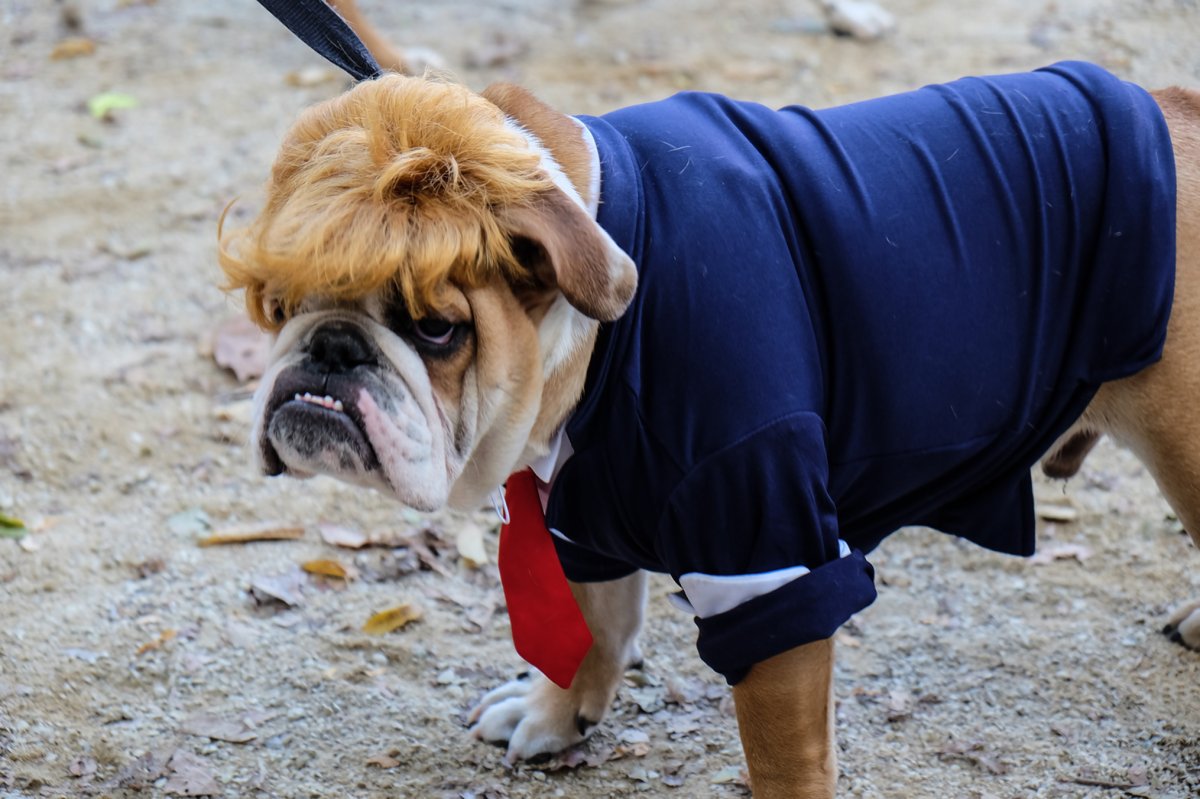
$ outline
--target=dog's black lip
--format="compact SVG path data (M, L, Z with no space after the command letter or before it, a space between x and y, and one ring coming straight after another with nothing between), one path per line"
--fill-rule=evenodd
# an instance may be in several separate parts
M329 396L343 403L343 411L331 411L315 404L305 403L306 407L327 413L338 413L347 417L360 432L367 450L363 466L372 472L381 468L378 456L366 432L364 421L355 396L363 387L359 383L344 375L333 375L315 372L298 366L284 371L277 378L263 416L262 456L266 473L270 476L277 476L286 472L286 467L266 433L274 416L284 405L295 401L296 395ZM330 383L345 383L348 385L333 387Z

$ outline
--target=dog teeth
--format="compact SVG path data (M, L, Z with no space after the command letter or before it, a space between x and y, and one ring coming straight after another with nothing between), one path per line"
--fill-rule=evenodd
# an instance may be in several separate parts
M336 400L331 396L327 395L323 397L319 396L315 396L310 393L306 392L304 394L296 393L294 396L294 401L299 401L320 406L339 413L344 411L344 406L341 400Z

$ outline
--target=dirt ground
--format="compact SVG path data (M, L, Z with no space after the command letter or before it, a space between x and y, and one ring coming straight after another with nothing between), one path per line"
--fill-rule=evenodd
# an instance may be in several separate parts
M238 307L217 289L215 218L234 196L251 209L279 137L298 109L339 92L346 84L251 1L2 0L0 25L0 513L24 521L28 531L0 531L0 797L195 795L297 797L743 796L740 749L725 687L695 656L693 623L665 602L669 581L653 583L643 672L632 672L609 720L583 749L546 767L503 768L500 752L465 735L465 710L489 688L517 673L494 566L469 567L454 542L492 520L417 517L379 497L327 481L270 481L254 474L246 444L248 388L211 360L211 330ZM1038 482L1039 502L1076 519L1042 523L1043 563L997 556L927 530L902 531L875 553L881 596L839 634L838 709L842 795L858 797L1200 797L1200 658L1158 634L1165 612L1200 589L1200 558L1134 458L1105 444L1067 486ZM829 105L961 76L1034 67L1063 58L1091 59L1143 84L1200 84L1200 5L1194 0L1001 0L979 5L937 0L887 0L899 30L874 44L830 36L813 0L611 0L401 3L362 0L370 15L399 41L436 47L468 85L515 78L564 110L593 113L686 88L706 88L772 104ZM303 525L301 540L200 548L196 540L213 530L255 521ZM382 637L361 631L371 613L407 602L423 610L423 618ZM391 545L349 550L322 542L320 521L371 535ZM350 583L295 571L312 559L332 559L358 572ZM108 92L137 101L99 120L87 104ZM70 36L88 37L95 52L51 60L52 50Z

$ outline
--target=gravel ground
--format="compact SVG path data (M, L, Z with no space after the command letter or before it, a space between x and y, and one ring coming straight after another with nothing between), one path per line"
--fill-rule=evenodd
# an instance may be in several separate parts
M494 558L490 517L422 517L332 481L270 481L254 475L246 446L248 387L212 363L212 329L238 308L216 288L215 219L232 197L251 209L280 135L299 109L342 90L344 83L251 1L3 0L0 9L0 513L26 521L23 539L0 538L0 797L216 795L234 797L744 796L740 751L726 689L695 657L693 624L662 601L671 584L653 582L643 672L632 672L609 720L584 749L547 767L502 768L499 751L468 739L462 721L472 701L522 667L511 648L494 566L467 564L455 544L480 533ZM1200 797L1200 655L1169 644L1157 631L1172 604L1200 593L1200 560L1141 467L1130 455L1103 444L1070 484L1037 484L1041 504L1073 510L1073 520L1043 523L1041 562L1001 557L927 530L903 530L876 552L881 597L839 634L838 692L842 795L857 797ZM594 113L687 88L706 88L772 104L831 105L967 74L1026 69L1066 57L1092 59L1144 85L1200 84L1200 6L1193 0L1000 0L970 9L948 0L890 0L899 30L874 44L831 36L814 1L619 0L399 3L362 0L373 19L399 41L439 48L458 75L477 89L498 78L520 81L563 110ZM198 538L237 523L301 525L301 539L200 548ZM405 603L421 608L423 618L382 637L361 631L371 613ZM354 551L323 542L321 522L371 536L378 545ZM297 572L299 563L332 558L358 574L351 582ZM87 102L109 92L137 101L97 120ZM89 38L95 52L54 60L50 54L71 35Z

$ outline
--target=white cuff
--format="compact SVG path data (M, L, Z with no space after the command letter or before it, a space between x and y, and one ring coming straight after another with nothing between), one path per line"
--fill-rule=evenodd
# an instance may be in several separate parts
M810 569L804 566L795 566L769 572L744 575L712 575L696 572L692 572L682 575L679 581L684 593L671 594L668 599L680 610L702 618L708 618L729 611L750 600L771 592L809 573ZM839 540L839 557L846 557L851 551L846 542Z

